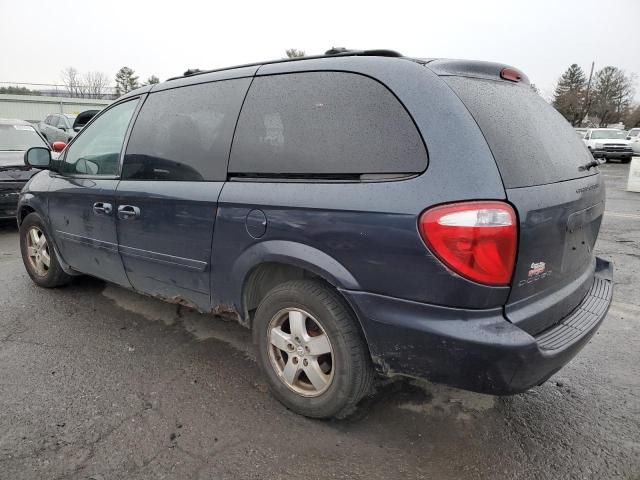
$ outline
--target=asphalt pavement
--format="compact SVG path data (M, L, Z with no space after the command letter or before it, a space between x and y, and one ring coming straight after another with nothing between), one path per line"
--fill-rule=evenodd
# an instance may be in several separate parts
M615 295L611 311L596 336L574 360L543 385L521 395L499 398L408 380L384 385L351 419L344 421L313 421L291 413L271 397L254 360L249 332L233 323L145 297L85 276L65 288L49 290L36 287L26 274L19 253L17 229L12 223L0 225L0 479L290 479L529 479L598 478L640 479L640 193L625 192L628 165L614 164L601 166L607 185L607 205L596 253L615 262Z

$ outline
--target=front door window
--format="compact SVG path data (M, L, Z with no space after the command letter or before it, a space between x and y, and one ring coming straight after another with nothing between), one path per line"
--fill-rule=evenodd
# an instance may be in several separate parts
M65 174L73 174L107 176L113 176L118 174L119 166L119 159L127 129L139 100L135 99L114 106L105 112L83 131L69 147L61 171Z

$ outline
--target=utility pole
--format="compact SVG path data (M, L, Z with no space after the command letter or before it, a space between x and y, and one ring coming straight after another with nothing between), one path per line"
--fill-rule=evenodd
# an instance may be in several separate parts
M578 126L582 126L583 119L588 115L590 108L590 92L595 62L592 61L588 82L585 95L585 101L581 118L581 124Z

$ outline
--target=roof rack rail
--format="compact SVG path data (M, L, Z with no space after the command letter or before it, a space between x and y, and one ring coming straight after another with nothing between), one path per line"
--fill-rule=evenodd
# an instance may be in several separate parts
M245 67L260 66L268 64L272 64L317 59L340 56L370 56L393 57L403 57L402 54L396 51L384 49L358 50L353 50L342 47L333 47L322 55L318 55L279 59L233 66L216 69L207 70L191 69L187 70L182 76L178 76L167 79L167 81L175 80L191 76Z
M345 55L364 56L374 56L397 57L402 57L403 55L398 52L393 50L383 49L357 50L348 49L343 47L333 47L326 51L324 56Z
M332 47L332 48L326 51L325 51L324 55L333 55L351 52L354 52L354 50L350 50L343 47Z

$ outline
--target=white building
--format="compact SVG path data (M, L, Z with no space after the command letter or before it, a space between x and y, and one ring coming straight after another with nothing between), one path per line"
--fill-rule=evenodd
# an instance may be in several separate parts
M112 102L112 100L71 98L46 96L28 95L20 95L0 94L0 118L15 118L32 122L38 122L44 119L48 115L54 113L59 113L78 114L83 111L94 109L103 109Z

